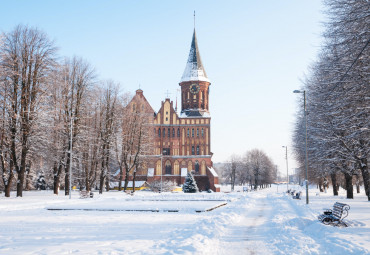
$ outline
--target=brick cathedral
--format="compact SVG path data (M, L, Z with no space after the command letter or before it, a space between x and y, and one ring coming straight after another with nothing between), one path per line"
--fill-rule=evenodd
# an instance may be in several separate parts
M217 192L220 191L217 175L213 168L210 136L211 132L211 119L209 109L209 87L211 84L208 78L202 63L197 43L196 33L194 28L189 56L186 65L185 70L179 84L181 88L181 112L177 113L177 101L175 107L168 97L161 104L159 111L155 112L144 96L141 89L137 90L135 96L128 105L132 109L141 106L136 105L140 100L142 109L153 113L154 118L152 122L154 133L154 154L153 158L148 160L146 169L137 176L138 180L145 180L149 182L156 180L169 180L174 181L179 185L183 184L186 176L190 170L193 174L195 179L200 190L206 190L210 189Z

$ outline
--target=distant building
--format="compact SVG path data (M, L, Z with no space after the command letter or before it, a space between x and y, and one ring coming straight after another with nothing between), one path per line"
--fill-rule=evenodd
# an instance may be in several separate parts
M161 107L158 112L154 112L143 94L143 90L139 89L133 99L127 106L134 110L137 106L149 113L153 112L154 117L153 121L155 152L153 157L148 158L147 169L143 169L137 176L138 179L145 180L149 182L162 179L175 181L179 185L184 183L186 175L189 171L193 172L194 176L200 190L207 190L220 191L217 173L213 169L211 146L211 118L209 110L209 87L211 84L204 69L201 59L197 43L195 28L194 31L189 56L184 72L179 84L181 88L181 110L179 114L177 111L177 101L175 107L168 97L162 102ZM136 102L144 102L139 105Z

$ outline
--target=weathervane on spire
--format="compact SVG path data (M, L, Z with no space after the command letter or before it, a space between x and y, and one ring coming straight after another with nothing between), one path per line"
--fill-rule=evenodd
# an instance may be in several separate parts
M195 9L194 11L194 30L195 28Z

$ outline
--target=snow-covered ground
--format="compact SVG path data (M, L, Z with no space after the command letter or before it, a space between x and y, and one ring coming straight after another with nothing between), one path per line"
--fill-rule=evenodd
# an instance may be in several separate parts
M156 194L149 192L138 192L133 197L120 192L109 192L102 195L95 194L93 199L79 199L78 193L74 192L71 200L63 196L53 196L50 191L25 192L23 198L10 198L0 197L0 254L229 254L370 254L370 205L363 192L352 200L345 199L345 194L342 189L338 197L333 197L331 191L316 196L317 190L310 189L310 205L305 204L304 189L302 200L294 200L285 193L286 186L281 185L255 192L211 193L187 194L177 193ZM323 208L330 208L337 201L349 204L351 208L346 221L350 226L346 228L323 225L317 219ZM211 211L205 211L227 203ZM70 209L68 210L46 210L48 209Z

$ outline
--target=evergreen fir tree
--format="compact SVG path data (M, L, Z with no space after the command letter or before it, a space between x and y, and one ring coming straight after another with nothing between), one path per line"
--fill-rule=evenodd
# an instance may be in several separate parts
M188 172L187 176L184 183L183 188L184 193L195 193L199 192L196 182L191 172Z

